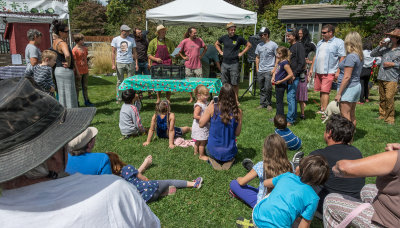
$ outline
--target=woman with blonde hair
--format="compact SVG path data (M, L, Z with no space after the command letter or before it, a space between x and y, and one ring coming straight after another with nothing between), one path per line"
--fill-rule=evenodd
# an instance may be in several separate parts
M355 114L356 102L359 100L361 92L360 76L363 64L362 39L359 33L353 31L347 34L345 40L345 49L347 55L343 61L339 63L340 73L338 79L338 87L337 94L335 99L339 104L341 115L349 120L356 126L356 119Z

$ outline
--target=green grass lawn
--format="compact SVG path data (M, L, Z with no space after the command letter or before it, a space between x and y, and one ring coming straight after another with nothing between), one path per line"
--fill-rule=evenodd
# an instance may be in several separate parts
M143 147L142 143L146 140L146 135L121 141L121 134L118 126L120 106L115 103L115 87L116 77L101 76L103 78L89 77L89 96L91 100L97 107L97 112L91 124L99 129L94 152L105 152L110 151L118 153L124 161L138 167L146 156L150 154L153 156L153 164L144 175L151 179L177 179L192 180L200 176L204 178L202 189L180 189L175 195L167 197L150 204L151 209L159 218L163 227L235 227L235 219L240 216L251 218L252 210L240 201L232 198L228 194L230 181L247 173L240 163L245 158L249 158L256 162L262 160L262 147L264 138L274 132L274 125L268 120L275 115L275 109L271 112L255 109L259 104L259 95L253 96L248 92L240 102L243 113L243 125L241 135L237 138L237 142L239 151L235 163L229 171L216 171L209 165L193 155L193 148L182 148L168 149L168 140L156 139L147 147ZM383 151L386 143L399 141L400 103L398 94L396 98L396 125L392 126L376 119L378 111L378 101L377 90L372 90L370 98L372 102L357 106L356 114L358 122L353 145L362 151L364 156L372 155ZM320 115L314 113L318 109L319 93L309 92L309 101L306 110L306 120L299 121L290 129L303 140L303 151L307 154L316 149L326 147L323 137L325 126L321 123ZM188 93L173 93L171 109L176 115L176 126L192 126L193 104L187 104ZM149 127L151 118L154 113L155 99L144 98L141 116L144 127ZM311 227L322 227L322 222L315 218ZM244 92L248 84L248 80L241 84L240 95ZM253 180L250 184L257 187L259 181ZM371 183L375 182L375 178L368 178L366 182ZM289 160L295 152L288 151ZM185 138L189 139L191 134L187 134ZM79 104L83 104L81 95ZM335 98L333 92L330 99ZM143 94L147 97L147 93Z

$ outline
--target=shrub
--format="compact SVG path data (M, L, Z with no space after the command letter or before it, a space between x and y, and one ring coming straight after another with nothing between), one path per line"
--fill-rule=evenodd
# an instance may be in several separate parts
M94 43L92 46L91 50L92 54L91 64L92 72L95 74L104 74L111 73L113 72L112 68L112 64L111 57L112 49L109 43Z
M346 36L349 32L354 31L358 32L362 38L368 37L370 34L370 33L359 25L357 25L353 23L339 23L335 29L335 36L339 38L344 40Z

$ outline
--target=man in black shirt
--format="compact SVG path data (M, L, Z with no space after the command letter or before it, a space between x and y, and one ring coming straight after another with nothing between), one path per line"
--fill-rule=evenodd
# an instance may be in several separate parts
M138 60L138 64L139 68L137 72L136 70L136 75L140 74L141 75L148 75L150 74L149 69L147 53L147 51L149 43L147 39L139 28L135 28L134 30L133 37L135 40L136 44L136 48ZM146 32L147 35L147 31L143 31Z
M295 78L288 84L287 97L288 106L287 119L288 126L293 125L296 120L297 114L297 106L296 93L300 78L300 74L304 72L305 68L305 52L304 47L301 43L297 42L299 39L298 32L292 29L286 33L286 37L291 46L289 48L291 53L290 62L290 66L293 72Z
M219 54L223 56L223 59L221 67L221 78L222 84L228 83L232 85L234 89L236 96L237 101L238 99L238 94L239 88L238 84L239 72L239 58L245 54L251 47L251 43L247 41L242 37L235 34L236 28L235 24L231 22L226 25L228 34L221 37L215 42L215 46ZM239 52L242 45L246 46L243 51ZM221 49L221 45L223 45L223 52Z
M362 158L361 152L355 147L350 145L352 141L355 128L352 122L341 116L335 114L330 117L326 125L326 130L324 133L324 138L328 146L325 148L316 150L310 153L310 155L321 155L328 161L330 168L330 175L328 180L324 185L313 187L320 198L317 211L322 214L323 208L323 203L326 196L330 193L338 193L350 196L360 200L360 192L365 183L365 178L343 178L335 176L332 171L332 167L335 166L336 162L340 160L354 160Z

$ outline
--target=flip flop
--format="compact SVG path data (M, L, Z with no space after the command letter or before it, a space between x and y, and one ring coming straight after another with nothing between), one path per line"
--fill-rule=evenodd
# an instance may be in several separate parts
M194 188L200 189L203 181L203 178L202 177L198 177L195 181L195 183L193 187Z
M252 220L249 220L242 217L239 217L236 221L236 223L237 227L242 228L248 228L255 227L255 226Z

